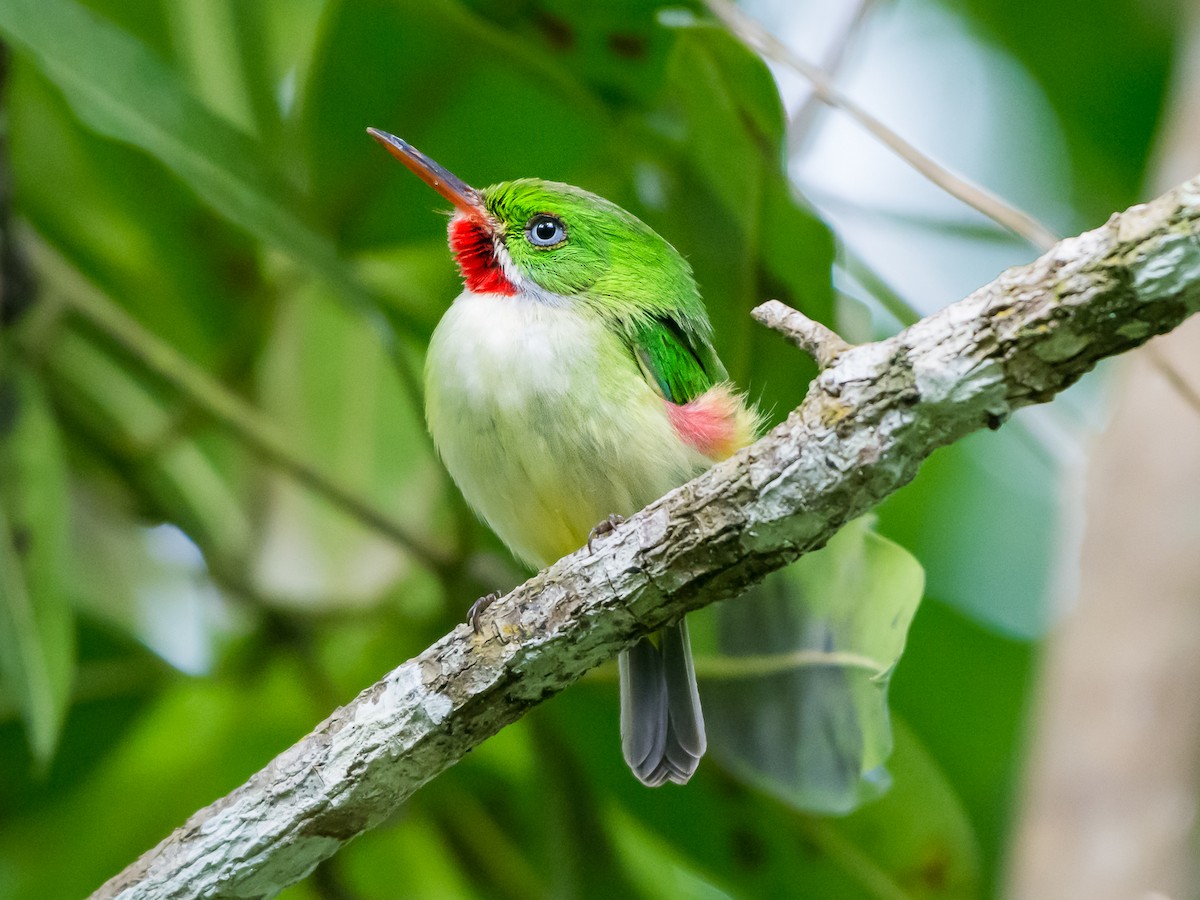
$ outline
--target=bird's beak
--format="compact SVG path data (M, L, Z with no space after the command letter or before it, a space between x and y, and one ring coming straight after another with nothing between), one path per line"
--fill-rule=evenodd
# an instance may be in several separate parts
M410 170L462 212L471 217L485 221L490 218L480 193L405 141L389 133L373 128L366 128L367 132Z

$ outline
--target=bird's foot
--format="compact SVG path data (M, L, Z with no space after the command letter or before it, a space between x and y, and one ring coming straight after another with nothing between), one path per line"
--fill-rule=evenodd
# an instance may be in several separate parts
M473 632L477 635L482 634L482 628L480 618L483 613L496 601L500 598L501 594L498 592L491 592L475 600L469 609L467 617L467 622L472 626Z
M610 514L590 531L587 541L587 546L590 552L594 552L593 544L596 539L610 533L618 526L624 523L625 519L622 515Z

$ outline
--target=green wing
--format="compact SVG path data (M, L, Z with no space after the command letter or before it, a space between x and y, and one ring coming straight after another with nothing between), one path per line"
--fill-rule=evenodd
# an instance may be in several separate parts
M631 348L639 365L650 382L665 398L676 404L684 404L708 390L715 382L723 380L727 374L705 336L683 326L672 318L660 316L638 322L630 336Z

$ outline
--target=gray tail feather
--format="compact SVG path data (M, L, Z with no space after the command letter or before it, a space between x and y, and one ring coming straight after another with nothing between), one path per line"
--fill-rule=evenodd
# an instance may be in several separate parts
M647 786L658 786L669 780L682 785L690 779L706 749L705 729L698 694L686 623L682 621L655 634L657 644L650 638L644 639L619 656L622 746L624 757L637 778Z

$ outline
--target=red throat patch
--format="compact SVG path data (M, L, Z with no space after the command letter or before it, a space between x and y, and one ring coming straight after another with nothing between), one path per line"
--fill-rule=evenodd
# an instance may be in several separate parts
M512 295L516 293L516 288L506 277L497 258L493 237L486 225L475 219L460 215L452 219L449 228L449 244L467 289L476 293L493 293Z

